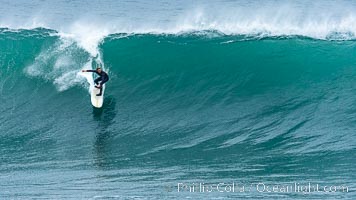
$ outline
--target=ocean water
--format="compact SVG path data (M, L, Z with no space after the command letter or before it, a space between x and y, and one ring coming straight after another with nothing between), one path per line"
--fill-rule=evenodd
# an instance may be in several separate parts
M33 0L0 0L0 199L356 199L356 78L356 3L352 1L262 1L256 0L160 1L129 0L125 1ZM91 69L100 62L111 78L106 87L103 107L95 110L91 105L89 91L93 78L89 73L80 73L81 69Z

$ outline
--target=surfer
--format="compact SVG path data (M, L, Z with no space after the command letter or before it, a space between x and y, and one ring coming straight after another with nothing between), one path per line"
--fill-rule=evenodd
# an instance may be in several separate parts
M100 89L100 93L95 96L101 96L102 94L102 88L103 84L107 82L109 79L109 77L107 73L103 71L100 67L97 67L96 70L82 70L82 72L94 72L98 75L100 76L94 80L94 82L96 85L95 87L99 89Z

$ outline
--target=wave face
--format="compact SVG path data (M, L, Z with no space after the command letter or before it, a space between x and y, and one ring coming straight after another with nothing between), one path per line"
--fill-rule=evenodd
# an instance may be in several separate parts
M214 193L210 196L200 193L176 192L177 183L215 183L236 181L240 183L317 183L327 185L347 185L350 189L355 188L355 150L356 88L355 41L318 40L301 36L266 37L246 35L228 35L215 31L204 31L175 34L110 34L100 41L100 37L91 38L100 45L91 45L82 40L75 40L70 36L61 34L54 30L40 28L28 30L0 29L0 97L1 103L0 149L1 195L5 198L39 198L43 196L54 198L167 198L177 197L208 198L232 198L257 197L267 199L275 199L282 196L311 199L326 198L353 198L355 193L315 194L306 195L295 193L273 194L254 191L247 193ZM110 76L102 109L93 111L87 91L89 76L78 72L84 68L92 68L98 60L103 63Z

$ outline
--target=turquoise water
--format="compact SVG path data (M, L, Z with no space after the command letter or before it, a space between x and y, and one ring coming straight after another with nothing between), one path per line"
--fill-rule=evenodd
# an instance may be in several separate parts
M283 2L279 1L245 1L163 2L126 1L119 3L112 1L101 2L102 7L95 9L96 3L83 4L79 1L48 1L18 2L3 1L3 10L9 10L0 14L0 101L0 199L9 199L240 199L355 199L355 166L356 140L355 136L356 96L356 48L351 11L356 7L351 1L326 1L308 4L304 1ZM102 109L93 109L90 103L89 88L91 77L79 70L93 68L100 61L110 76ZM310 18L313 9L326 10L331 6L330 15L317 13ZM260 11L248 16L242 15L253 9ZM232 13L233 9L240 9L242 13ZM271 21L257 16L270 16ZM215 6L215 12L205 12Z

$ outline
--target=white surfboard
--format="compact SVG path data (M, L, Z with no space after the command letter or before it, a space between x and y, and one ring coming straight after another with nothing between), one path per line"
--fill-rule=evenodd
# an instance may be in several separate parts
M95 87L92 88L91 93L91 102L93 106L97 108L101 108L102 107L104 98L105 85L104 83L102 91L102 95L100 96L95 96L100 93L100 89L99 89Z

